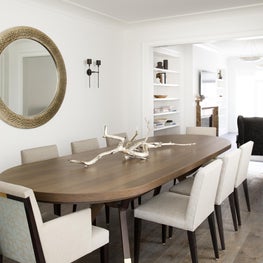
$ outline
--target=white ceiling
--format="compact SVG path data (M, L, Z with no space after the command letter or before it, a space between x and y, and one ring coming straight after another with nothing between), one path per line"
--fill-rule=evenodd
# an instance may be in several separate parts
M156 20L171 17L193 14L197 13L210 12L221 10L245 7L263 4L263 0L60 0L62 1L105 16L128 23L134 23L149 20Z
M214 50L223 54L228 57L248 57L259 56L263 57L263 37L261 36L255 36L254 39L236 39L220 41L215 42L205 43L204 46L208 49Z

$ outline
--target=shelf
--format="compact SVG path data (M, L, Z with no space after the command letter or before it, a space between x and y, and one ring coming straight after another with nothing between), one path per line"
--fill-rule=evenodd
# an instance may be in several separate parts
M155 103L157 101L178 101L181 99L177 98L158 98L160 99L156 98L154 99Z
M178 71L166 69L156 68L154 68L154 71L159 72L171 73L180 74L180 72Z
M169 112L164 112L158 113L154 113L153 116L158 116L167 115L176 114L180 112L178 111L173 111Z
M162 94L166 98L157 98L153 96L152 101L153 99L153 131L156 132L163 130L179 127L177 123L181 120L180 111L181 107L180 103L181 99L181 94L180 90L181 84L180 78L181 70L181 53L173 50L160 47L158 48L154 48L153 70L153 80L152 84L153 90L153 94L156 95ZM163 62L167 60L168 69L160 68L157 67L158 63ZM170 120L167 122L164 120ZM176 131L176 133L180 131Z
M154 83L154 86L159 87L179 87L179 84L164 84Z
M154 131L158 131L171 128L178 127L180 126L178 124L174 124L172 125L168 125L157 128L154 129Z

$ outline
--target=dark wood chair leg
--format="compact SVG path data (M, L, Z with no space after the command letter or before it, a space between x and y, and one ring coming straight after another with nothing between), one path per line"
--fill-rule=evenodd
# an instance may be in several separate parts
M110 219L110 207L109 206L105 204L105 208L106 220L106 224L109 225Z
M239 204L238 189L236 188L234 188L234 198L236 213L239 227L240 225L241 227L241 221L240 208Z
M198 263L197 249L196 240L195 232L189 231L187 231L188 238L190 251L191 255L192 263Z
M133 211L135 208L135 199L131 201L131 207ZM139 195L137 199L138 201L138 205L141 205L142 201L142 197L140 196Z
M247 180L246 178L243 182L243 187L245 195L247 206L249 212L251 212L251 210L249 196L248 187Z
M76 212L77 210L77 204L73 204L73 212Z
M208 217L208 219L210 231L211 236L214 250L215 258L219 258L219 254L217 240L216 234L215 223L214 212L212 212Z
M162 244L165 245L166 243L166 238L167 226L162 224Z
M138 204L141 205L142 201L142 196L139 196L138 199Z
M104 245L104 246L100 248L100 262L103 263L108 263L109 261L109 244L108 244Z
M153 197L154 196L155 196L159 194L161 190L161 186L160 186L154 189Z
M168 231L168 238L171 239L173 234L173 227L169 226Z
M224 236L223 223L222 216L221 205L215 205L215 210L217 222L219 235L220 239L221 245L222 250L225 250L225 243Z
M234 197L234 193L231 193L228 198L229 200L230 207L232 218L234 229L236 232L238 229L236 214L235 209Z
M0 255L0 263L3 263L3 257L4 256Z
M138 218L135 218L134 221L134 263L138 263L139 262L140 246L141 229L142 220Z
M54 210L54 214L58 216L61 216L61 204L54 204L53 206Z

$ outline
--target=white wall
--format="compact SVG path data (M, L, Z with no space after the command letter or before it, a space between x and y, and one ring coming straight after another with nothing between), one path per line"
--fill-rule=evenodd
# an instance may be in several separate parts
M70 154L70 141L94 137L102 137L104 124L108 125L110 132L119 132L127 129L124 124L125 115L123 99L125 92L122 85L123 53L123 30L122 26L108 20L100 19L90 15L85 18L83 14L79 13L69 15L68 11L61 4L60 9L46 7L47 1L5 0L0 0L0 32L11 27L24 25L35 27L48 35L57 45L64 59L67 73L67 86L65 98L60 109L53 119L43 126L33 129L17 129L0 120L0 171L20 163L20 150L28 148L51 144L57 144L61 155ZM89 89L86 71L87 67L84 62L87 58L98 59L102 60L100 80L100 88L94 87ZM101 139L102 146L105 139ZM56 1L52 0L55 6ZM71 12L75 13L72 7Z
M246 117L262 117L263 115L262 94L263 96L263 72L261 68L260 69L256 66L261 62L252 62L242 61L241 59L232 57L228 59L228 75L229 97L230 99L233 98L232 103L229 103L229 132L238 132L237 125L237 119L238 115L242 115Z

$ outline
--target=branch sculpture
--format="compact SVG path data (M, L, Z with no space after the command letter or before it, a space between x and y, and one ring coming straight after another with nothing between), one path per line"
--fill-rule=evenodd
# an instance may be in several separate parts
M74 160L70 160L70 162L75 163L82 164L86 167L90 166L94 164L103 157L107 155L114 154L120 152L124 153L124 158L127 159L134 158L143 159L147 159L149 155L149 149L154 148L158 148L164 146L176 145L177 146L191 146L196 144L194 143L181 144L170 142L166 143L158 142L147 142L148 138L148 136L144 139L139 141L135 141L136 138L138 134L137 130L134 135L131 139L126 142L126 138L114 135L110 135L107 130L107 126L105 126L104 131L104 138L109 138L114 139L119 141L119 143L116 148L110 150L99 154L96 157L89 161Z

